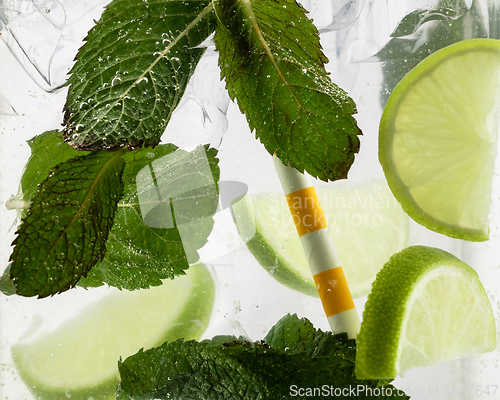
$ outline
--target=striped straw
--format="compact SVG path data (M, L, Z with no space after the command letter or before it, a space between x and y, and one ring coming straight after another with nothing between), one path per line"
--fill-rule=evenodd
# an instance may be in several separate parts
M344 274L337 255L334 244L329 234L326 221L315 188L307 176L290 167L285 165L274 155L273 157L276 169L287 200L290 211L298 233L325 312L333 334L347 332L349 338L355 338L360 329L360 321Z

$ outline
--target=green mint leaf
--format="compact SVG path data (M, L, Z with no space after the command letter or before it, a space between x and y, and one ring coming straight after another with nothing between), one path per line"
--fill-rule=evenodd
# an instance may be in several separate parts
M13 243L15 247L10 259L12 261L10 275L18 294L25 296L35 296L44 297L65 291L72 287L104 256L106 239L112 225L117 203L122 194L123 188L121 177L124 165L123 158L124 150L114 153L98 152L74 158L59 164L51 170L47 178L41 183L32 199L32 203L17 232L17 236Z
M117 391L117 400L160 399L201 399L208 400L267 399L271 400L290 399L299 388L320 388L322 394L313 398L333 398L335 389L349 389L361 387L366 391L359 396L365 399L380 399L380 392L367 392L366 388L374 389L383 386L385 390L391 389L393 398L405 399L409 398L384 380L356 380L354 373L355 341L347 339L347 334L335 335L315 329L307 319L299 319L296 315L287 315L274 326L263 341L253 343L241 338L222 336L200 342L179 340L145 351L141 350L118 365L121 378ZM306 398L304 394L297 398Z
M32 199L37 190L37 186L46 179L51 169L62 162L68 161L71 158L87 154L88 152L77 151L64 142L62 132L54 130L43 133L35 137L27 142L31 151L31 155L25 167L21 182L21 187L18 197L28 201Z
M47 177L51 169L60 163L67 161L74 157L84 155L90 153L83 151L77 151L64 142L62 132L54 130L38 135L32 139L27 141L31 151L31 154L25 166L21 180L19 190L15 197L9 200L6 204L7 209L17 209L21 217L25 216L31 200L35 196L38 187Z
M322 52L317 29L307 17L306 12L295 0L219 0L214 4L218 21L214 38L219 55L219 65L231 98L236 100L241 110L246 116L250 126L270 154L276 153L282 162L324 180L333 180L345 178L359 148L359 130L352 115L356 112L355 104L344 91L331 81L324 67L327 59Z
M86 278L79 281L79 287L99 286L105 283L120 288L132 290L161 284L161 279L172 278L183 273L188 267L199 259L197 251L205 244L214 224L213 218L218 204L218 183L220 175L216 150L201 146L189 153L170 144L128 152L125 156L126 167L123 174L124 194L118 205L114 224L107 241L107 252L105 258L90 271Z
M300 319L286 316L275 325L269 332L264 339L271 347L278 350L285 351L289 354L297 354L305 351L308 357L314 357L325 352L325 350L329 350L331 356L338 354L343 359L349 360L353 364L355 360L355 340L347 340L347 335L337 335L335 346L328 342L329 336L324 334L321 330L316 330L311 322L304 318Z
M116 149L125 146L132 148L157 145L173 111L180 101L188 82L205 50L199 46L214 30L213 8L209 0L114 0L109 4L98 22L89 32L85 43L76 56L76 63L70 72L69 87L64 120L65 125L64 136L74 148L81 150Z
M11 279L10 278L10 270L11 264L9 264L0 278L0 290L4 295L9 296L16 294L16 289Z

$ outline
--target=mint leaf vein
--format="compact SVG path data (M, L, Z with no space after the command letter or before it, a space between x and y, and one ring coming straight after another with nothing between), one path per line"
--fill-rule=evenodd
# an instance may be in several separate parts
M132 148L156 145L181 98L198 62L206 50L198 46L214 31L212 2L205 0L160 0L114 0L103 13L100 20L89 32L85 44L77 55L75 65L70 72L69 89L65 110L65 125L64 136L74 148L81 150L115 149L125 146Z
M121 178L124 166L123 157L125 150L113 153L98 152L71 159L58 165L52 169L47 179L42 182L33 198L31 206L17 231L17 236L13 243L15 247L10 259L12 263L10 273L18 295L35 296L44 297L62 292L74 286L82 276L86 276L91 267L104 257L108 233L111 228L118 201L122 195L123 189Z
M302 172L306 171L313 176L325 180L345 178L359 148L359 130L352 114L356 113L355 105L345 92L331 81L324 67L327 60L321 49L318 31L306 15L306 11L294 0L269 1L265 0L220 0L215 3L215 11L218 19L215 36L216 47L220 54L219 63L230 96L237 101L241 111L245 113L250 126L270 154L276 154L284 164L289 164Z
M346 334L335 335L315 329L307 319L300 319L295 315L287 315L277 322L263 341L252 342L231 336L221 336L199 342L178 340L146 351L141 350L118 364L121 380L117 389L117 400L162 399L247 400L255 399L264 400L291 399L291 385L300 388L321 388L325 385L332 388L347 388L359 385L375 388L383 385L391 388L396 399L409 399L402 392L398 392L387 380L357 380L354 371L356 345L354 340L349 340ZM375 399L379 397L367 395L362 398Z
M80 287L99 286L105 283L123 289L132 290L160 285L162 279L171 278L183 274L190 264L194 264L199 258L197 251L206 243L214 224L213 217L218 207L218 183L220 175L216 150L202 146L191 152L182 151L170 143L152 148L145 148L127 153L124 158L126 165L123 175L124 194L118 205L114 224L107 241L107 253L103 260L90 271L87 277L79 282ZM154 195L159 194L163 201L157 202L155 198L151 199L155 205L146 216L141 209L147 190ZM155 188L152 181L147 185L137 184L144 171L149 171L150 165L155 174ZM161 222L170 219L171 226Z

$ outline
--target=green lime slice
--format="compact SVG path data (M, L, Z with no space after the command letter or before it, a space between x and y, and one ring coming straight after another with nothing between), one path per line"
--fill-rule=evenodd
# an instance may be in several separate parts
M40 398L49 400L70 398L84 400L115 399L115 391L119 378L117 365L120 358L124 359L142 348L151 348L168 341L174 341L179 338L190 339L198 339L207 327L211 314L214 301L214 283L208 270L202 264L189 267L186 275L177 277L173 280L164 281L163 285L142 290L118 292L89 307L80 314L62 325L53 332L32 342L19 344L12 349L14 360L21 376L31 390Z
M476 272L470 267L452 255L442 250L423 246L411 246L394 255L377 276L366 304L360 331L357 338L356 372L358 379L393 378L412 368L429 366L472 353L483 353L495 350L496 331L495 322L490 302Z
M324 212L330 234L334 243L353 297L359 297L369 292L375 276L392 254L404 248L407 244L409 228L409 219L391 193L385 182L376 182L363 186L355 187L337 182L333 185L317 187L317 193ZM276 280L292 289L314 296L318 296L317 291L284 195L280 193L262 193L251 197L247 195L233 205L233 210L239 231L248 248L257 260Z
M472 241L483 241L488 239L489 232L488 225L499 121L498 112L500 105L500 41L492 39L472 39L459 42L437 51L425 59L405 76L391 94L381 119L379 141L379 158L392 191L404 209L415 221L432 230L456 238Z

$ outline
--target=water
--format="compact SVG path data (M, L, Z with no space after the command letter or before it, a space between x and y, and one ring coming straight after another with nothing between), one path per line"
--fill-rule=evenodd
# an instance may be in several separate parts
M35 9L27 0L16 3L16 12L0 10L0 61L0 267L8 264L17 216L15 210L7 210L5 203L16 193L24 164L30 153L26 140L47 130L60 128L66 91L59 89L87 30L99 16L105 2L53 1ZM322 33L321 42L330 62L327 67L334 81L347 90L358 106L357 121L363 132L360 152L349 174L350 181L361 183L384 177L377 156L378 121L392 84L383 78L391 71L399 71L414 63L420 49L424 49L433 30L440 29L439 23L428 22L404 38L390 38L401 19L411 11L435 5L436 1L356 0L342 1L303 1ZM210 338L218 334L231 334L257 340L263 338L273 324L288 312L308 317L318 329L330 329L318 299L297 293L276 282L255 260L236 235L222 198L217 216L220 221L201 258L211 270L217 289L214 315L203 337ZM189 151L201 143L208 143L219 149L221 181L238 183L241 190L253 193L282 191L271 158L249 129L245 118L230 100L219 77L216 54L209 40L208 49L163 137L163 142L170 141ZM86 291L79 288L57 296L41 300L0 296L0 399L32 400L33 396L17 374L10 350L10 346L42 335L115 290L105 287ZM498 374L499 355L496 351L486 355L467 357L433 367L411 371L406 376L395 381L395 385L418 400L500 398ZM435 234L412 222L409 244L423 244L442 248L460 257L477 270L490 297L497 320L499 315L499 218L495 213L490 241L486 243L466 243ZM473 4L483 15L481 26L470 23L472 1L466 1L464 10L448 22L462 18L463 35L496 36L498 1L478 0ZM405 39L411 45L409 54L387 52L387 43ZM366 297L354 301L361 315ZM500 195L495 191L495 205Z

